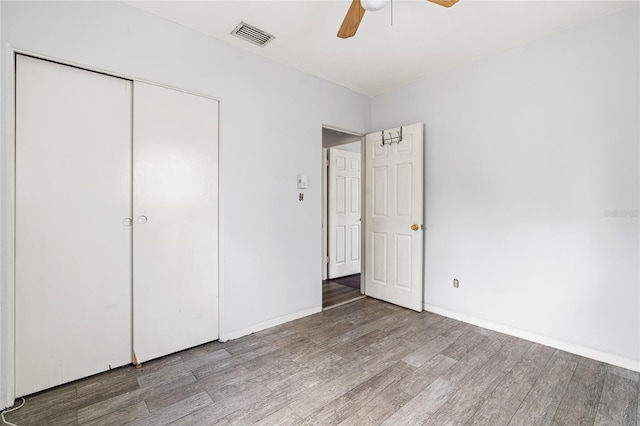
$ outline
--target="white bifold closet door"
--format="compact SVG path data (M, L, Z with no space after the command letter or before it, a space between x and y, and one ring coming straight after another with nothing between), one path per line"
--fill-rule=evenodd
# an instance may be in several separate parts
M133 362L138 363L218 339L218 102L201 96L122 79L17 54L16 67L16 396L25 395Z
M131 228L125 220L131 217L131 81L19 55L16 59L16 291L16 346L15 359L17 396L25 395L129 363L132 359L131 298Z
M134 225L133 320L135 361L139 363L213 340L218 338L218 114L218 102L208 98L134 81L134 179Z

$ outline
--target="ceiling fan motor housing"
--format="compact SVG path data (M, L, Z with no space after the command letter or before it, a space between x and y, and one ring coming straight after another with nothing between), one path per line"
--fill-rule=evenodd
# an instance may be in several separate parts
M360 2L363 8L368 11L376 11L382 9L388 5L390 1L391 0L360 0Z

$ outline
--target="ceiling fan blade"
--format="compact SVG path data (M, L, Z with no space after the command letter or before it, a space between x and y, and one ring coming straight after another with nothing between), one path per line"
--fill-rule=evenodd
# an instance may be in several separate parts
M452 6L460 0L427 0L429 1L436 4L446 7L448 7L447 8Z
M355 35L365 12L365 10L360 3L360 0L353 0L349 9L337 34L338 37L344 39L349 38Z

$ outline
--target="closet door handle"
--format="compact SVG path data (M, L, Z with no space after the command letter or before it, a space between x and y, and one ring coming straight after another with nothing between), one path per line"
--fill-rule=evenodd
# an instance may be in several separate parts
M128 227L132 226L132 219L130 218L126 218L124 219L123 220L123 226Z
M142 215L143 216L139 216L138 221L141 224L145 224L148 220L148 218L146 216Z

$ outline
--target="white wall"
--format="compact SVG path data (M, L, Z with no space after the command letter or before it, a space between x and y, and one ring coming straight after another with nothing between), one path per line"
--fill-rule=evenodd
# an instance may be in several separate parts
M5 216L6 196L2 183L7 173L5 169L6 147L4 143L0 143L0 239L0 410L6 408L9 404L6 386L8 380L7 359L7 354L4 347L7 336L7 321L8 317L6 307L7 292L6 294L7 268L5 267L6 251L6 235ZM6 127L5 106L3 101L6 97L6 91L4 79L0 77L0 141L5 131ZM5 58L2 53L3 48L0 44L0 76L7 74ZM4 16L2 4L0 2L0 37L2 33L4 25Z
M561 33L507 53L372 99L372 128L376 130L416 122L426 123L426 262L425 303L438 309L518 330L604 354L630 368L640 369L639 192L639 33L637 7ZM460 279L460 289L452 288L453 278ZM617 210L621 216L608 216L609 210Z
M6 60L9 46L58 59L221 98L221 159L223 262L221 336L232 336L273 320L321 308L321 271L317 260L321 257L321 131L323 123L363 133L370 128L370 99L362 95L272 62L117 2L1 2L0 7L2 18L2 56ZM4 403L7 394L6 325L4 316L0 325L0 397ZM309 174L309 187L304 202L298 201L297 173ZM5 314L7 283L4 267L0 289L0 310ZM3 167L6 161L5 150L9 143L3 126L1 145ZM2 124L6 124L7 98L2 95ZM3 229L3 267L6 254L6 229ZM2 192L3 215L9 194ZM2 70L2 88L8 84L7 74Z

